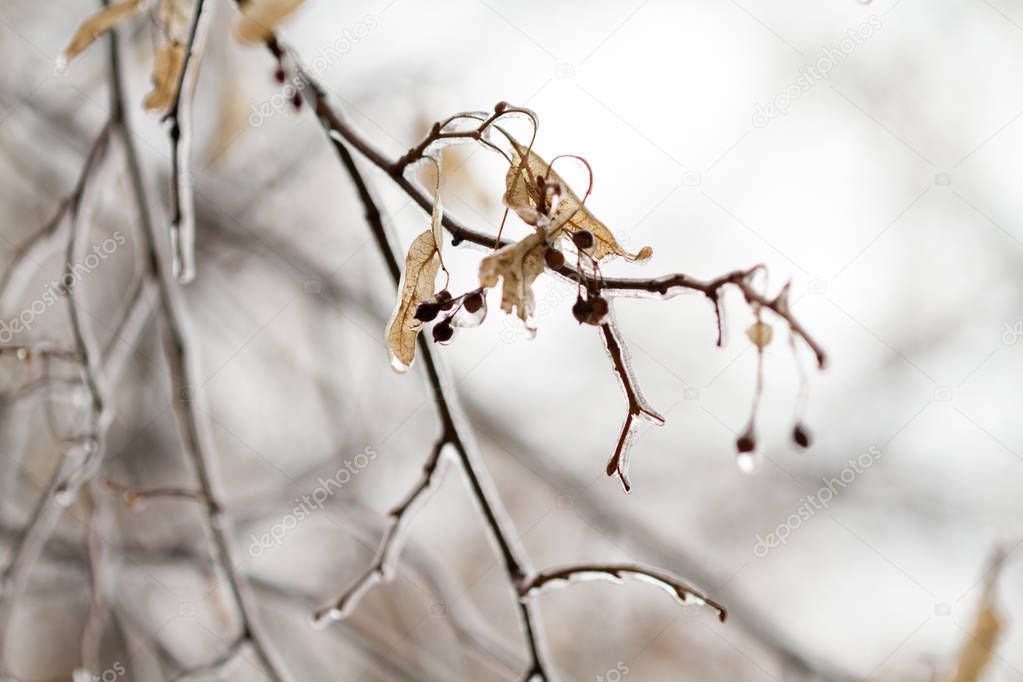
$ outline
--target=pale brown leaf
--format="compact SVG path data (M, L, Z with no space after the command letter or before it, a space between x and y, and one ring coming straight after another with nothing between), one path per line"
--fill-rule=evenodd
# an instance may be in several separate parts
M635 255L622 248L610 230L593 215L563 179L539 155L508 136L513 148L513 162L506 175L506 191L503 201L526 222L536 225L538 210L546 200L544 192L538 185L537 178L545 178L545 185L560 184L561 195L551 219L552 226L571 232L588 231L594 235L595 243L592 255L598 261L614 256L619 256L631 261L647 260L652 254L652 248L646 245Z
M248 0L241 8L242 16L237 28L237 35L240 42L250 44L265 42L271 35L275 28L292 14L303 4L305 0Z
M144 6L143 0L124 0L124 1L104 8L95 13L82 22L69 43L61 55L59 62L64 65L80 54L98 38L123 21L137 14Z
M490 288L497 285L499 278L503 278L501 307L507 314L517 310L518 317L530 328L535 306L535 299L532 289L532 283L544 271L545 265L544 255L548 244L548 234L542 229L537 229L534 233L495 252L481 261L479 273L481 287Z
M158 111L163 110L170 106L176 96L186 53L185 45L175 42L169 42L156 53L151 77L153 88L144 99L143 106L150 111Z
M420 303L434 294L436 278L440 268L440 261L434 239L432 229L427 229L413 240L407 256L398 289L399 295L398 302L387 329L386 340L392 368L399 373L407 372L414 358L416 339L423 324L414 317Z
M190 26L194 0L160 0L156 13L156 19L163 29L165 35L176 41L183 43L187 41Z

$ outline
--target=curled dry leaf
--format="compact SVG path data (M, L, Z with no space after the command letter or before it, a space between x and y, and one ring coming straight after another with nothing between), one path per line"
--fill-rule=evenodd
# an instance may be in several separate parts
M264 42L268 39L276 27L292 14L303 4L305 0L249 0L241 6L242 16L237 29L237 35L240 42L248 44L254 44Z
M95 13L82 22L57 62L62 65L72 60L86 49L98 38L123 21L133 16L142 10L144 6L143 0L126 0L106 7Z
M187 39L193 8L192 3L196 0L160 0L156 12L156 20L162 28L164 33L169 39L184 43Z
M388 326L386 340L392 368L401 373L406 372L414 360L416 339L423 323L414 317L420 303L434 294L436 277L441 267L432 229L423 232L413 240L408 253L398 289L399 297L397 305Z
M773 328L767 323L759 320L747 329L746 334L752 343L762 350L771 343L773 336Z
M496 286L499 278L503 278L501 307L507 314L517 310L518 317L530 328L535 307L535 299L532 289L532 283L544 271L545 265L544 257L548 243L548 233L544 228L538 228L534 233L513 244L504 247L481 261L479 273L481 287L488 288Z
M160 111L170 106L176 96L181 73L184 63L186 49L184 45L176 42L169 42L156 53L151 77L153 88L146 96L143 103L145 108L150 111Z
M596 241L592 255L598 261L614 256L620 256L630 261L644 261L652 255L652 247L644 246L638 253L633 254L623 249L609 229L591 213L563 179L537 154L508 136L513 148L513 163L506 174L506 192L504 196L504 203L528 223L535 224L539 207L545 202L546 190L538 185L537 178L545 178L547 186L556 183L561 185L561 196L551 220L552 224L559 232L562 228L570 232L589 231Z

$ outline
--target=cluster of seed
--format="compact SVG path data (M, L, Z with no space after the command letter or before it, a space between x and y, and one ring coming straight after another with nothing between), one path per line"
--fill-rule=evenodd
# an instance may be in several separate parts
M482 309L485 303L483 291L479 289L469 292L458 297L453 297L450 292L445 289L436 294L431 298L419 304L414 315L415 319L425 323L431 322L437 319L442 312L447 313L433 328L432 335L435 342L443 344L447 344L452 340L454 333L453 319L460 309L464 309L467 313L475 315Z

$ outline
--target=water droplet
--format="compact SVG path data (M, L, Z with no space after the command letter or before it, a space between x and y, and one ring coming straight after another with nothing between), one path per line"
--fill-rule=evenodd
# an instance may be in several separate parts
M758 461L754 454L747 452L739 453L736 457L736 463L741 472L748 474L754 473L758 466Z

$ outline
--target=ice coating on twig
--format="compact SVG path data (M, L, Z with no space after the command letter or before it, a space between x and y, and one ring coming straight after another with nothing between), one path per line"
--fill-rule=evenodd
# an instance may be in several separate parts
M720 604L677 576L666 571L633 564L594 564L562 567L539 573L523 585L519 592L522 598L551 589L570 586L577 583L591 581L605 581L621 585L627 577L653 585L666 592L681 606L697 605L710 607L717 611L720 620L725 621L728 611Z
M392 580L395 572L395 563L408 537L412 518L431 497L439 486L451 457L449 445L442 438L435 446L423 469L423 473L417 482L402 501L390 510L388 517L388 525L373 561L341 594L329 604L317 609L312 616L312 622L318 626L324 626L330 622L345 619L356 609L364 596L375 586Z

